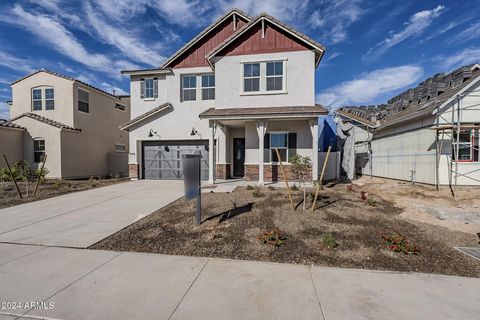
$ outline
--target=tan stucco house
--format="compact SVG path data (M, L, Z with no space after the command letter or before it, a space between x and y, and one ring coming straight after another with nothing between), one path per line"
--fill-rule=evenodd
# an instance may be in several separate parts
M281 179L278 157L273 149L278 148L288 174L292 173L288 161L295 154L311 157L312 165L310 179L318 180L318 117L329 112L315 103L315 72L325 51L325 47L267 14L251 17L239 10L231 10L174 53L159 69L139 70L126 70L122 73L130 76L131 120L122 125L122 129L130 133L129 165L131 179L183 179L182 156L191 153L202 154L202 179L214 183L216 179L242 178L260 183Z
M13 160L21 156L33 166L39 166L46 154L47 158L45 166L49 171L48 178L71 179L112 175L117 176L126 175L128 171L127 163L128 133L119 129L119 125L130 119L129 97L118 97L81 81L50 71L42 69L12 83L12 101L10 107L10 120L7 125L2 126L0 138L3 146L4 139L15 151L9 151ZM8 131L11 137L13 131L23 133L21 139L17 136L9 138L4 133ZM0 153L3 152L4 147L0 147Z

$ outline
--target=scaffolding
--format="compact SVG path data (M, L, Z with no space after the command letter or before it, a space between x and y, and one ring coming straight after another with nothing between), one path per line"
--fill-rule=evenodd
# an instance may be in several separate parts
M476 152L478 158L479 150L479 146L475 146L474 139L470 138L470 143L465 143L460 141L460 136L462 131L475 129L480 130L480 123L470 123L462 121L463 110L475 110L480 111L480 104L474 104L470 106L463 106L463 98L468 95L471 97L480 97L480 95L471 94L475 91L470 91L457 94L455 98L455 102L452 106L451 115L451 119L443 116L440 112L439 105L436 109L436 124L432 129L436 131L436 175L435 179L437 191L439 190L440 170L440 164L445 137L449 137L451 142L452 147L450 153L447 153L449 186L453 196L456 197L456 191L458 184L458 178L462 176L480 182L480 180L467 176L480 170L480 168L474 170L466 173L459 173L460 151L460 144L469 145L472 154ZM441 118L445 123L440 123ZM475 138L475 131L473 135Z

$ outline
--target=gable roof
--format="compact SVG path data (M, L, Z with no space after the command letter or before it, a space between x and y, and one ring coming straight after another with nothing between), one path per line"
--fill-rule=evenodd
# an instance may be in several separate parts
M138 116L133 119L128 121L120 126L119 128L122 130L128 131L127 129L133 125L150 117L162 111L173 107L170 102L165 102L167 103L162 104L157 107L150 110Z
M25 129L25 128L9 121L4 119L0 119L0 127L7 128L15 129L19 129L21 130Z
M376 127L380 124L378 124L370 119L367 119L364 115L355 113L351 108L347 108L343 109L339 109L335 110L335 113L340 114L340 115L357 122L372 128Z
M28 117L30 118L41 122L58 128L63 130L67 130L79 132L82 130L71 126L64 124L48 118L32 113L24 113L10 120L12 121L12 122L19 119L24 117Z
M165 61L161 68L163 69L168 67L187 50L197 43L223 22L234 15L237 15L247 21L251 21L251 17L244 12L238 9L234 8L216 21L211 24L200 33L178 50L171 56Z
M315 52L317 56L315 66L317 66L322 58L326 49L323 45L312 39L304 34L297 31L291 27L271 16L266 13L261 13L261 14L242 27L239 31L235 33L220 44L209 53L206 58L209 63L213 69L213 64L210 60L214 57L221 51L236 40L243 34L254 26L262 21L267 21L284 31L288 34L299 40L309 47Z
M75 82L79 83L95 90L102 93L117 99L119 99L117 96L110 93L99 88L79 80L75 78L58 73L47 69L42 68L42 69L36 71L11 83L11 85L13 85L21 81L39 73L43 72L62 78Z

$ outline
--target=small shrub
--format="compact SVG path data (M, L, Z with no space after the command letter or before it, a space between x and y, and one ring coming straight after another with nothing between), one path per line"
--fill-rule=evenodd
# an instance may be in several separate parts
M376 205L376 200L370 197L368 199L367 197L366 203L367 205L375 207Z
M253 197L258 198L262 197L265 195L258 189L257 189L252 193Z
M249 185L247 185L246 188L246 190L252 190L255 188L253 186Z
M269 231L265 231L264 233L257 237L257 239L260 243L264 244L268 244L277 247L284 245L286 240L287 240L287 237L277 230L273 230Z
M289 188L293 191L297 191L300 189L295 185L297 184L292 184L294 185Z
M98 180L94 177L90 177L88 181L92 186L92 187L96 187L98 184L99 180Z
M61 183L60 180L55 180L53 183L53 187L58 189L59 188Z
M322 243L327 247L331 249L332 249L338 246L338 244L334 238L331 234L325 234L322 238Z
M276 189L276 188L272 186L268 186L268 190L273 191L277 190Z
M403 236L395 232L394 232L387 235L383 235L381 236L391 251L397 252L401 252L405 254L418 254L420 251L418 247L415 243L412 243Z

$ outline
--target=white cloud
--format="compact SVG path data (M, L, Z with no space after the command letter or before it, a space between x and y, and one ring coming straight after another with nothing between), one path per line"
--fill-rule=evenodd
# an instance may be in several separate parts
M10 53L3 51L0 50L0 66L3 66L16 71L20 71L26 73L30 73L36 69L32 66L32 62L28 59L20 58L16 56L15 56Z
M148 2L148 3L160 16L170 23L178 25L184 28L191 28L191 26L199 26L211 21L210 20L213 16L217 15L217 7L215 2L196 0L191 1L185 0L156 0Z
M453 37L450 42L464 42L480 37L480 22L478 22L473 24L469 27L460 32Z
M411 37L421 35L432 23L432 22L442 14L445 8L444 6L440 5L431 10L426 10L414 13L404 25L404 27L401 31L394 33L373 47L369 49L367 53L363 57L364 60L372 60L377 58L392 47L405 40Z
M100 86L103 90L108 92L111 93L115 93L115 95L127 95L130 94L123 89L113 84L107 83L108 82L103 82Z
M9 107L7 103L2 101L0 101L0 119L9 119Z
M450 56L442 55L436 56L433 60L437 62L443 70L448 69L453 69L465 65L476 63L480 63L480 47L470 47L456 52Z
M364 74L357 78L352 80L343 82L327 89L316 96L316 101L326 106L336 108L350 104L368 104L375 103L377 99L384 95L405 87L410 85L418 80L423 74L423 68L411 65L402 66L380 69Z
M95 0L96 7L100 8L102 12L110 18L116 20L120 22L130 19L140 14L145 13L149 1L145 0L124 0L120 1L116 0Z
M98 15L98 13L93 9L91 5L87 2L85 6L86 16L91 26L94 28L96 36L105 42L116 47L126 56L133 60L152 66L159 66L165 58L157 53L157 51L151 49L140 40L141 36L130 32L122 27L110 25L106 21L106 17Z
M117 62L111 60L103 54L90 52L80 43L76 37L59 22L54 17L41 14L32 14L26 11L19 5L15 5L6 21L10 23L21 27L36 35L38 39L51 46L57 51L67 57L92 69L99 70L118 76L118 67Z

